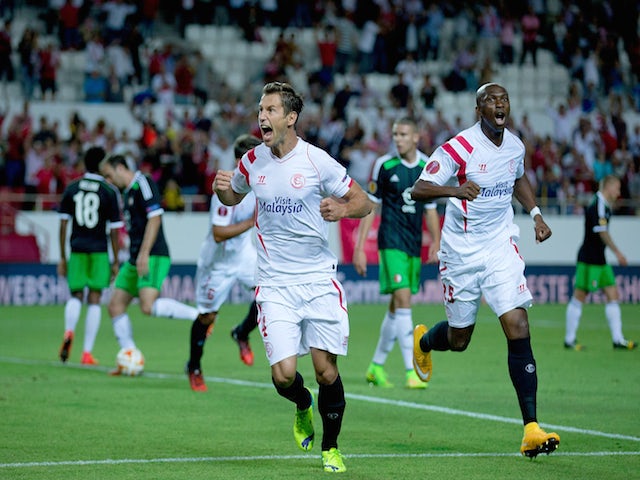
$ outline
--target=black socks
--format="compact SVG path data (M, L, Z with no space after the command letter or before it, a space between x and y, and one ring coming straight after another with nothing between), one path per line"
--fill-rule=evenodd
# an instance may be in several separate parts
M533 355L529 337L524 339L508 340L508 363L509 373L517 395L525 426L528 422L536 421L536 405L537 379L536 364Z
M206 338L206 333L209 326L204 324L198 319L195 319L192 323L190 342L190 356L188 364L188 370L192 372L201 368L200 362L203 354L203 349Z
M420 347L424 352L428 352L432 350L441 351L445 351L451 349L448 339L448 321L441 321L428 330L428 332L424 335L420 341Z
M337 448L337 439L340 432L344 412L346 404L343 385L339 374L336 380L332 385L319 385L318 404L318 410L322 418L323 426L322 451L326 451L332 448Z

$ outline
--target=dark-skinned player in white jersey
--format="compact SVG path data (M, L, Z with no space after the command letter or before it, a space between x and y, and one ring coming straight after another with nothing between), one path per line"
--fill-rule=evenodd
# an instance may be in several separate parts
M476 110L479 120L471 127L462 131L436 149L414 186L412 199L426 201L442 197L447 200L439 257L447 320L436 324L431 329L419 324L414 330L414 368L422 381L430 381L432 371L431 351L464 351L470 343L482 297L499 319L507 341L509 374L517 395L524 425L524 434L520 449L521 454L530 457L553 452L561 441L557 433L547 433L537 424L537 380L536 363L532 352L527 309L532 305L532 296L527 286L524 274L525 263L518 251L519 230L513 221L513 196L531 215L537 242L546 241L552 234L535 203L534 192L524 172L525 147L520 139L506 128L510 113L509 95L505 88L495 83L481 85L476 94Z

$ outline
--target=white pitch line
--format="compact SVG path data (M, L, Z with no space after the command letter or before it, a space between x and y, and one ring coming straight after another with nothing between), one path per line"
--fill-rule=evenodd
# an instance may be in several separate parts
M63 461L55 462L47 461L43 462L5 463L0 463L0 468L26 468L70 466L118 465L129 464L181 463L214 462L218 463L244 461L267 461L312 459L316 461L316 456L304 455L257 455L252 456L204 457L177 457L146 459L118 459ZM377 458L381 459L392 458L475 458L522 457L517 453L503 453L497 452L473 453L452 452L448 453L418 453L396 454L344 454L345 458L354 459L366 459ZM554 457L560 456L583 457L624 456L640 456L640 451L629 452L607 451L597 452L554 452Z
M518 419L451 408L412 402L349 393L345 393L346 398L372 403L382 404L405 408L435 412L511 424L521 424L522 420ZM543 427L553 430L627 441L640 442L640 437L560 425L541 423ZM88 367L75 363L46 362L35 360L4 357L0 357L0 362L19 364L44 365L85 369L89 368L107 371L106 367ZM272 389L272 383L256 382L230 378L214 377L204 377L209 382L238 385L250 387ZM182 375L151 372L145 371L144 376L148 378L167 379L181 379Z

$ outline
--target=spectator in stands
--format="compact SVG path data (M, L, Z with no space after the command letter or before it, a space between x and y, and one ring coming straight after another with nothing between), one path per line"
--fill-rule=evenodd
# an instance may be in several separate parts
M80 8L74 0L66 0L65 3L59 11L59 19L61 46L62 50L66 50L71 49L75 50L80 48L81 44L81 40L79 28L80 22Z
M397 80L391 87L388 94L391 105L394 108L406 109L413 100L411 88L406 82L403 74L399 73L396 77Z
M117 83L117 86L110 82L111 101L113 101L114 93L118 91L120 97L123 99L122 91L124 87L130 84L130 81L134 74L134 70L129 49L121 44L121 39L115 39L106 47L106 54L109 76L110 79Z
M11 56L13 50L11 36L11 27L12 23L10 19L6 19L4 23L2 30L0 30L0 82L2 82L2 86L5 99L8 99L6 82L13 82L14 78L14 69Z
M513 63L514 59L514 45L516 30L516 21L510 12L505 12L501 18L500 35L500 39L499 60L502 65L509 65Z
M369 19L364 24L360 31L360 36L358 42L358 58L359 72L362 74L370 73L374 71L375 56L374 51L376 40L379 34L380 28L375 20Z
M496 9L488 0L484 4L479 7L480 10L477 17L478 29L478 62L483 65L487 58L493 62L496 58L498 51L499 36L501 27L500 22L500 18Z
M520 57L520 65L523 65L528 54L531 56L533 65L536 66L537 62L538 36L540 28L540 21L533 8L533 6L529 5L526 13L522 16L520 24L522 32L522 49Z
M107 0L102 6L102 11L106 14L105 25L105 40L107 45L116 39L122 41L125 31L127 18L137 12L137 6L134 4L125 2L124 0Z
M176 103L181 105L192 104L193 102L194 88L194 79L195 71L188 55L187 54L183 54L178 57L174 73L174 76L176 81L175 94Z
M353 19L353 12L347 10L342 12L342 14L338 13L335 24L336 36L336 44L337 46L336 53L335 72L345 74L351 70L351 65L355 63L357 59L357 46L359 31Z
M314 30L316 42L320 59L321 66L319 74L320 83L325 87L331 84L333 80L337 51L336 34L334 26L330 25L327 25L323 27L319 27Z
M397 63L395 69L395 74L402 74L404 81L409 87L412 92L417 90L419 75L420 77L420 67L417 62L415 53L409 52L405 54L404 58Z
M85 48L86 57L85 58L85 75L90 76L96 71L103 72L105 61L105 50L101 34L96 31L90 33L90 36Z
M196 50L194 54L194 65L193 88L193 92L195 99L197 105L205 105L209 99L210 92L212 88L215 88L216 82L216 76L211 64L211 62L204 58L204 56L200 50Z
M159 72L152 77L151 82L151 89L157 98L159 103L166 107L168 110L172 110L175 104L175 92L177 83L174 74L168 71L164 63L161 63Z
M133 71L131 81L135 81L139 85L143 84L145 81L143 73L143 69L140 57L140 50L144 43L144 39L137 24L134 24L126 33L122 42L122 44L128 53Z
M24 99L28 101L32 99L37 80L38 44L38 32L30 27L26 27L18 45L18 49L20 61L20 75L22 92Z
M379 155L377 151L371 147L369 143L365 142L363 137L356 139L354 143L341 152L341 156L348 162L347 170L350 176L361 185L363 189L367 189L371 169L376 159Z
M39 76L40 82L40 90L43 100L46 100L48 91L51 100L55 100L56 94L58 90L58 86L56 82L57 73L60 66L60 53L57 48L53 45L53 42L48 42L44 48L38 51L38 56L40 68Z
M157 19L160 5L160 0L142 0L141 17L141 27L140 32L145 39L148 39L154 36L156 19Z
M445 20L444 14L438 2L430 2L426 15L426 19L421 29L421 36L424 40L425 44L424 52L420 57L421 60L427 60L431 59L436 60L439 58L440 42L441 31Z
M574 132L578 125L578 121L581 114L581 109L575 108L569 111L567 103L561 101L555 109L549 105L547 108L547 113L551 120L553 128L551 134L553 138L563 149L570 144Z
M573 136L573 145L576 151L582 159L589 170L593 173L593 165L600 152L604 149L599 135L593 128L591 121L589 117L584 116L579 119L579 126Z

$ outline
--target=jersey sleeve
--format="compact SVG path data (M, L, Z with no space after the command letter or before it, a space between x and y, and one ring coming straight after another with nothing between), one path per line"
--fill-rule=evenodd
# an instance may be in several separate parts
M68 187L64 192L61 201L58 212L60 219L64 219L69 220L73 217L74 210L74 206L70 189Z
M593 233L598 233L608 231L608 226L607 209L605 204L603 200L599 197L597 197L597 201L596 208L592 210Z
M211 201L210 214L210 220L212 226L229 226L232 222L232 217L233 207L230 207L223 204L215 194Z
M383 179L381 177L382 167L384 163L389 157L388 155L378 158L372 168L367 191L370 199L374 202L378 204L382 203L382 194L384 185L382 185Z
M242 158L238 164L235 170L231 180L231 187L233 191L239 194L246 194L251 190L249 177L250 173L250 169L249 167L250 163L247 152ZM253 153L253 150L249 151Z
M446 153L442 146L441 146L433 153L419 176L419 180L430 182L437 185L444 185L450 182L452 178L456 176L460 166Z
M159 189L156 183L150 180L146 177L143 177L146 185L141 185L141 187L147 218L151 218L157 216L162 215L164 212L161 201L161 197Z
M347 172L345 167L343 166L329 155L324 152L324 159L320 164L322 171L320 172L322 181L322 186L327 195L329 196L344 197L352 185L353 181Z

